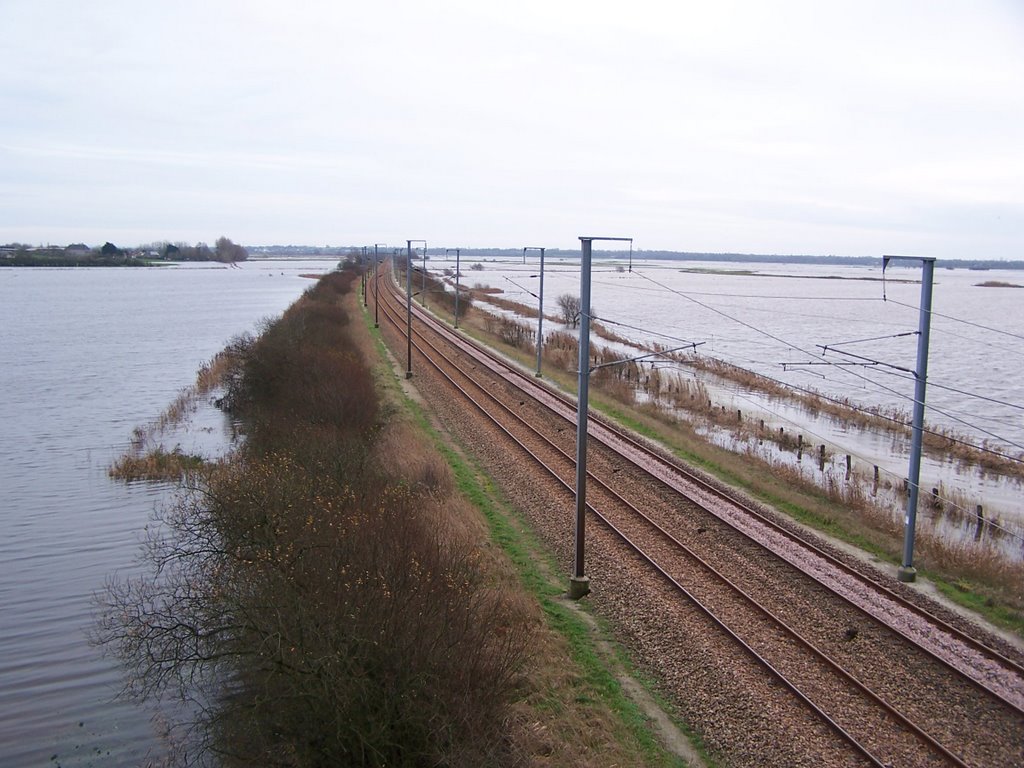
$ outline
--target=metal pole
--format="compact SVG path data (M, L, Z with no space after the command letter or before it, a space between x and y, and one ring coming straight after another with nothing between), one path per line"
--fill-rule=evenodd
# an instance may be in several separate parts
M407 292L407 365L406 378L412 378L411 355L411 267L412 261L411 240L407 240L407 247L406 284Z
M455 296L455 301L454 328L458 330L459 310L459 283L460 249L456 248L457 249L446 249L446 261L448 260L448 256L452 250L455 250L457 255L456 269Z
M591 285L592 238L580 238L582 255L580 285L581 311L578 350L578 394L577 417L576 466L575 488L576 492L576 509L574 538L575 550L573 575L570 580L570 596L577 600L589 592L589 580L585 575L584 559L585 548L586 475L588 401L589 389L589 320Z
M375 320L374 327L379 329L379 267L380 263L379 259L378 250L379 246L387 244L381 244L375 243L374 248L375 259L374 280L375 310Z
M412 366L411 317L412 293L411 288L412 250L411 246L412 242L421 242L424 246L424 252L426 252L426 240L407 240L407 263L406 267L407 311L407 365L406 378L412 378Z
M426 264L427 258L427 247L424 241L423 256L422 279L421 284L421 305L425 307L427 270Z
M535 375L539 378L542 374L542 364L543 330L542 330L544 315L544 270L545 248L540 248L540 273L539 296L538 332L537 343L537 370Z
M913 555L920 484L920 468L922 449L930 333L930 327L934 266L935 259L930 257L914 258L922 263L922 275L917 356L915 375L915 388L909 473L909 492L905 522L905 536L902 562L897 575L898 581L911 582L916 581L916 569L913 565ZM909 257L885 256L883 260L883 271L890 260Z
M540 251L540 280L538 296L539 304L539 309L537 339L537 364L535 376L540 378L542 374L543 320L544 318L543 310L544 284L544 271L545 247L527 247L523 249L525 255L526 251L531 249Z
M608 240L625 241L631 238L593 237L580 237L581 244L580 313L578 398L577 411L576 488L575 546L574 571L570 579L569 594L570 599L578 599L589 593L589 578L584 575L586 488L587 427L590 366L589 362L592 244L593 240Z
M368 306L367 280L366 276L367 246L362 246L362 259L361 263L362 269L362 286L364 302L364 307Z

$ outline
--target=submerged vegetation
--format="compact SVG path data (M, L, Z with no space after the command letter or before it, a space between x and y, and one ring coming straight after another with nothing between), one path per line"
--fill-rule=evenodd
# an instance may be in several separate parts
M181 426L196 410L200 399L211 395L227 378L229 371L237 367L238 363L231 349L226 349L200 368L193 385L182 390L161 414L149 424L134 428L129 449L116 460L107 472L112 478L128 481L176 481L202 466L204 462L204 457L184 453L178 445L169 450L162 444L168 433Z

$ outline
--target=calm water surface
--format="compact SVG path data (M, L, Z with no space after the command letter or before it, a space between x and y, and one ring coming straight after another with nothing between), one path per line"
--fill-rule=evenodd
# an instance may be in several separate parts
M133 429L154 419L195 377L197 369L238 333L256 330L260 320L278 315L313 282L299 275L330 271L334 261L251 261L234 270L206 265L143 269L0 269L0 570L0 764L7 767L36 766L140 765L163 751L150 712L112 698L122 681L120 668L87 643L92 620L92 596L110 574L134 570L140 534L154 509L169 497L171 487L113 482L106 469L125 447ZM220 441L219 423L182 438L205 448Z

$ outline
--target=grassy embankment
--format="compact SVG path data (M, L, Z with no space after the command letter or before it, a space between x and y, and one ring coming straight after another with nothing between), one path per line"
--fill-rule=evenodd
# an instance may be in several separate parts
M623 365L621 373L607 367L591 378L592 407L637 432L660 443L684 461L799 522L852 545L889 564L899 564L902 551L903 526L888 509L878 505L862 487L833 477L824 489L788 465L722 449L703 440L688 422L674 418L652 404L637 404L635 394L638 373ZM1008 561L991 546L950 542L919 527L914 560L921 577L931 579L946 596L998 625L1024 637L1024 563ZM498 349L531 370L535 364L533 334L527 325L510 318L497 318L479 309L469 311L459 324L463 331ZM546 334L544 372L547 379L566 392L575 393L577 354L575 338L565 333ZM692 408L714 423L734 422L736 416L708 406L706 394L681 384L671 398L677 407ZM817 405L857 422L871 416L844 410L841 403L823 402ZM535 317L537 310L498 298L497 305ZM450 311L446 302L433 300L432 309L442 315ZM440 297L437 284L427 294ZM750 429L749 425L730 424L731 428ZM495 303L495 295L477 297ZM889 422L891 415L885 414L877 418ZM614 337L606 328L598 332Z
M112 582L103 597L99 636L129 667L127 693L141 696L178 696L202 708L190 746L218 756L225 765L679 765L656 744L635 708L623 695L605 660L593 651L586 626L556 599L559 588L545 576L529 537L474 465L445 446L440 459L423 416L398 396L392 373L370 363L375 357L369 334L356 322L352 272L328 275L258 337L238 339L218 361L227 406L242 425L246 443L218 463L186 467L183 500L162 513L147 542L148 575Z

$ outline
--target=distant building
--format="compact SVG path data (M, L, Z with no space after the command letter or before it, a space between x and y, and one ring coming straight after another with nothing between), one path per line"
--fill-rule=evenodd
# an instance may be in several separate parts
M89 253L91 250L88 246L82 243L74 243L69 245L65 248L65 252L70 255L80 255Z

